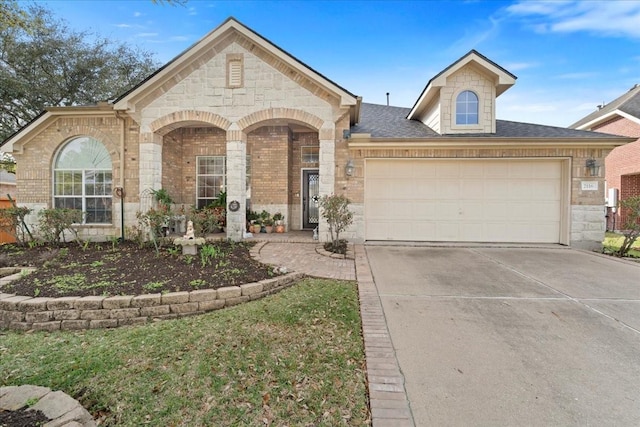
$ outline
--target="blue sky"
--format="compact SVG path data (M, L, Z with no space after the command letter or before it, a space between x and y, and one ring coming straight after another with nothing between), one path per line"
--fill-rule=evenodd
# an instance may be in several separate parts
M386 92L390 92L390 104L411 107L430 78L473 48L519 77L516 85L499 97L497 103L497 117L502 119L566 127L596 109L596 105L615 99L640 81L640 1L377 1L359 2L337 1L206 1L190 0L185 7L153 4L151 0L129 1L41 1L75 29L92 31L103 36L134 44L155 53L160 61L166 62L196 42L228 17L232 16L335 82L371 103L386 103Z

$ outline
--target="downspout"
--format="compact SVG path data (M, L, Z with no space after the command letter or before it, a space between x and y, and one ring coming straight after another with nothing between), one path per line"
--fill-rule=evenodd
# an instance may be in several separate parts
M120 239L123 243L125 239L124 199L125 197L124 185L125 181L125 144L126 118L122 116L120 112L116 111L116 118L121 121L120 136L120 186L116 190L116 195L120 197L120 205L121 227L121 235Z

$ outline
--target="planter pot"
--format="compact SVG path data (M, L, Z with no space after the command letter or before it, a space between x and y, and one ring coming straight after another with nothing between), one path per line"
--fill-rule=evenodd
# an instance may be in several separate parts
M250 227L249 231L254 234L260 233L260 226L255 224L252 224Z
M275 231L277 233L284 233L285 231L285 226L281 224L277 225L276 224Z
M273 226L265 226L266 233L272 233L273 229Z

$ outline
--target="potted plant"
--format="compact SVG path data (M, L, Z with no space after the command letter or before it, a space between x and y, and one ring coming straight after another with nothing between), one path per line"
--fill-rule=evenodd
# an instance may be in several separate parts
M273 221L270 213L265 210L263 210L260 214L260 221L263 226L264 230L263 232L265 232L269 233L272 231Z
M273 218L275 226L275 232L278 233L284 233L285 229L284 222L284 216L279 212L277 212L277 213L273 215Z
M258 221L260 217L258 213L254 211L247 209L246 213L247 225L247 230L252 233L259 233L260 231L260 224L257 224L257 220Z

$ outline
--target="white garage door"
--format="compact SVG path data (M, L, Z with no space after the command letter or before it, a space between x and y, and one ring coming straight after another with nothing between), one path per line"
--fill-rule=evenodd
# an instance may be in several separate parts
M555 243L561 242L560 234L563 203L562 160L439 160L371 159L366 161L365 198L365 236L367 240L434 241L471 242L510 242Z

